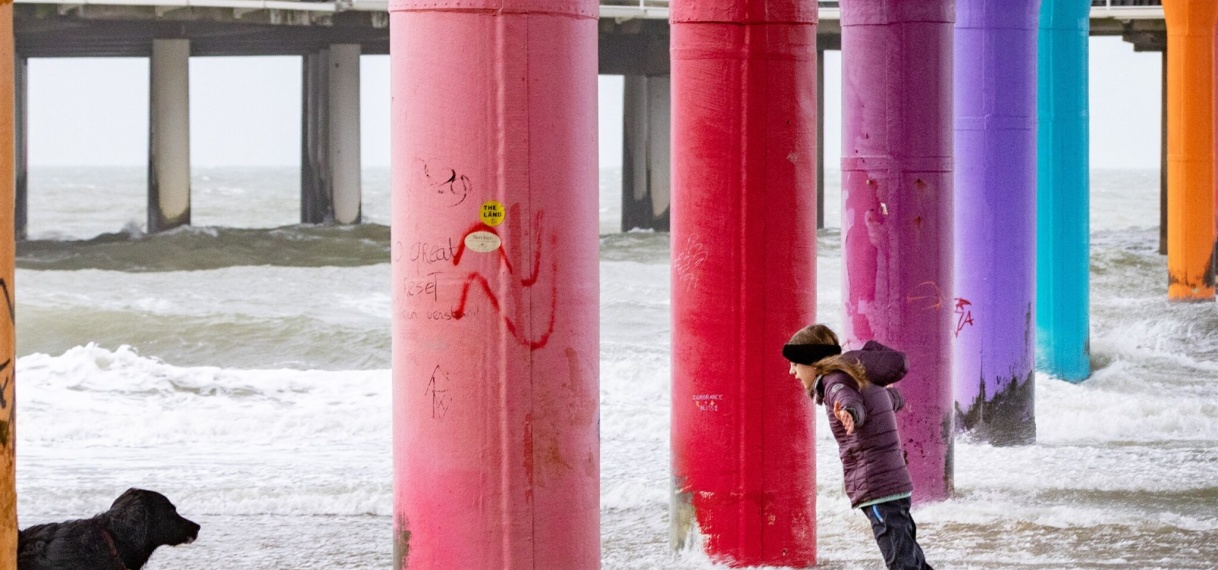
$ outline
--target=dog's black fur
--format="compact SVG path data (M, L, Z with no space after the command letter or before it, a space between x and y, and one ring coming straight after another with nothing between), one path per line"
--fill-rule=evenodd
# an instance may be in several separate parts
M162 545L175 545L192 542L198 537L199 525L178 515L176 508L164 495L153 491L131 488L116 499L108 510L91 518L36 525L20 531L18 545L18 570L139 570L145 565L155 549Z

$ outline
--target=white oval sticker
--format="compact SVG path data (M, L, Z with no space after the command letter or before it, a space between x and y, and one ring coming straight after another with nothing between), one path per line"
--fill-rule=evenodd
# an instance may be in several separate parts
M496 234L486 231L476 231L467 235L464 241L465 245L471 250L483 253L494 251L498 249L501 245L501 240Z

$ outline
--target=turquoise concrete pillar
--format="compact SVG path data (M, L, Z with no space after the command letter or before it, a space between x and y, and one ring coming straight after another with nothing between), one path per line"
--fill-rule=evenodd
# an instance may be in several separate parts
M1090 2L1086 0L1042 0L1038 60L1037 244L1036 357L1038 369L1065 380L1076 382L1086 379L1090 374L1089 341L1089 183L1088 42Z

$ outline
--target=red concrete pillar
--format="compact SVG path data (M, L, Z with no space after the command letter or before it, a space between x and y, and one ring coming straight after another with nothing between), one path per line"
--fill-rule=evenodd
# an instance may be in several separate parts
M915 488L914 500L941 500L952 492L953 392L951 378L951 342L953 327L952 157L953 153L952 72L954 0L851 0L842 4L843 132L842 164L845 343L854 349L870 338L907 352L910 373L897 385L907 400L906 410L897 417Z
M591 0L391 0L392 240L395 569L583 569L599 567L598 319L597 4Z
M675 547L700 543L712 559L735 566L809 567L816 561L814 419L811 402L789 372L780 348L795 331L815 320L816 172L816 2L811 0L690 0L673 2L671 15L673 176L672 257L673 348L672 435L674 498L672 522Z

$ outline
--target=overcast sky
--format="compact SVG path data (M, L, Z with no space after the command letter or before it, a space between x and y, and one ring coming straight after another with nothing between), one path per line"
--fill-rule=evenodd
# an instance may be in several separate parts
M148 86L148 60L143 58L93 58L85 59L36 59L29 61L30 165L145 165L147 160ZM301 62L300 57L194 57L190 62L191 144L192 165L299 165ZM1160 161L1161 54L1133 52L1131 45L1111 36L1091 39L1091 159L1093 168L1133 167L1158 168ZM361 66L362 124L362 155L365 166L389 165L389 56L363 56ZM603 167L621 165L621 77L600 76L600 160ZM826 59L826 163L837 165L840 153L840 52L828 52Z

